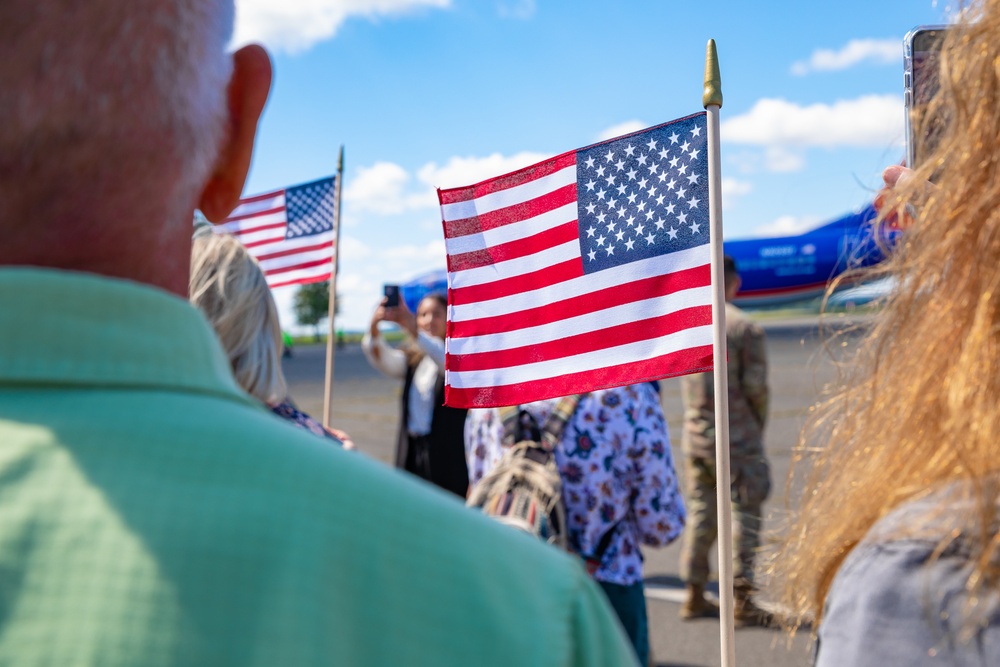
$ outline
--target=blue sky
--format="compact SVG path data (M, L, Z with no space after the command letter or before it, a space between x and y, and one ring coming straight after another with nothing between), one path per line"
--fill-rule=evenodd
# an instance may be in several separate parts
M881 169L903 157L902 38L915 25L946 22L953 8L935 0L844 0L838 3L644 0L284 0L238 0L235 45L255 40L267 46L274 60L275 81L262 123L246 195L319 178L335 172L340 145L346 150L339 289L342 301L338 325L350 330L365 328L385 282L402 283L424 272L444 267L444 244L434 188L466 185L590 143L700 111L706 41L717 40L723 79L722 158L725 238L798 233L863 205L879 185ZM295 287L275 290L285 328L296 328L289 306Z

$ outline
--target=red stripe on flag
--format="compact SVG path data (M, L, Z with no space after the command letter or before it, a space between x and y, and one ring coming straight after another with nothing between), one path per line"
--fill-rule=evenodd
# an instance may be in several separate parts
M227 218L224 222L224 224L269 215L285 211L285 207L283 206L278 207L266 210L254 212L239 216L234 216ZM242 203L246 203L247 199L240 202Z
M284 236L279 236L279 237L257 241L250 243L243 243L244 247L251 251L256 248L260 248L262 246L283 244L285 240ZM256 256L256 253L252 252L250 253Z
M448 370L452 372L478 371L518 366L568 357L604 349L608 344L609 332L605 329L573 335L543 343L497 351L448 356ZM613 326L615 346L666 336L691 327L710 325L712 320L711 305L687 308L660 316Z
M443 190L439 190L439 200L441 204L449 204L467 201L522 185L559 171L565 168L576 164L576 150L555 157L548 161L524 168L518 171L469 186Z
M501 407L596 390L635 384L679 375L710 370L712 366L712 345L705 345L686 349L639 362L634 362L509 385L490 387L458 388L446 385L445 405L473 408Z
M449 271L460 271L472 268L476 268L489 265L493 263L494 259L489 249L480 249L475 251L448 256L447 261Z
M448 267L450 271L458 271L475 268L531 255L555 246L563 244L578 238L578 230L577 221L573 221L545 230L532 236L492 246L489 248L448 256Z
M444 233L446 239L455 238L481 233L483 229L480 225L480 219L477 215L473 217L451 221L443 221Z
M448 321L448 337L461 338L505 332L542 325L623 305L670 294L686 289L711 285L711 275L710 264L676 272L666 276L654 276L588 293L582 293L575 297L550 304L500 315L458 322Z
M270 289L292 285L307 284L324 281L328 281L332 275L329 271L323 274L317 274L316 276L304 277L297 279L288 281L272 283L268 283Z
M444 222L445 239L469 235L523 221L572 203L576 202L577 189L575 184L568 184L533 199L469 218Z
M255 255L256 259L260 262L268 260L291 255L300 254L333 247L332 240L309 246L305 246L271 253L267 254Z
M231 233L239 240L242 237L247 235L286 227L286 222L279 222L236 231ZM256 241L251 243L244 243L245 247L249 248L268 243L276 242L274 240L283 240L283 236L273 240Z
M327 259L315 260L294 265L265 270L265 275L269 277L273 275L277 275L291 271L305 269L326 264L330 264L332 261L332 257Z
M250 203L276 197L285 193L286 189L283 188L278 190L248 197L239 200L239 205Z
M560 263L545 267L536 271L493 282L451 289L449 303L453 305L464 305L513 295L558 284L584 275L582 261L578 256Z

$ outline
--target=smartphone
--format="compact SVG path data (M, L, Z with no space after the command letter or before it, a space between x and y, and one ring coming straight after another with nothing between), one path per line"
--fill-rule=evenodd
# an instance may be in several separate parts
M923 125L919 120L927 104L938 91L938 58L943 40L950 27L942 25L917 26L904 37L904 96L906 139L906 163L908 167L913 168L921 164L926 155L933 150L935 137L943 126L943 119L937 119ZM921 127L929 128L928 135L918 142L915 134Z
M392 285L388 284L384 286L384 295L386 299L385 307L392 307L394 308L399 306L399 298L400 294L398 285Z

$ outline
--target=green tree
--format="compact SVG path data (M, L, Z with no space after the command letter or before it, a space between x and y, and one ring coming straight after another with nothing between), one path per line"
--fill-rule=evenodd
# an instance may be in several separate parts
M300 286L294 297L294 310L298 324L305 326L313 326L315 339L318 343L321 338L321 332L320 325L327 319L329 304L329 281L323 281ZM339 313L340 295L338 294L335 303L335 315Z

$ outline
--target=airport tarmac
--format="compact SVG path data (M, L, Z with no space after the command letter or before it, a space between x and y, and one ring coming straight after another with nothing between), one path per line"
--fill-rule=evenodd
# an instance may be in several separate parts
M826 332L850 326L864 326L865 319L828 315L820 328L816 317L761 320L768 336L771 396L770 416L766 434L766 446L775 487L765 509L765 526L775 526L784 506L786 481L793 448L808 410L837 372L833 357L842 358L851 351L853 336L847 335L830 345ZM369 366L357 345L336 350L331 424L348 432L361 452L388 464L392 456L398 423L401 382L383 377ZM646 549L645 570L653 663L665 667L678 667L719 665L719 626L716 618L682 622L677 614L684 587L678 577L680 540L663 549ZM750 628L736 630L736 656L738 665L786 667L811 665L811 644L805 632L790 640L784 632L772 629ZM322 415L325 346L299 346L292 357L283 360L292 398L302 409L319 419ZM680 442L682 414L679 380L669 379L661 383L662 402L672 436L674 457L679 477L683 476Z

